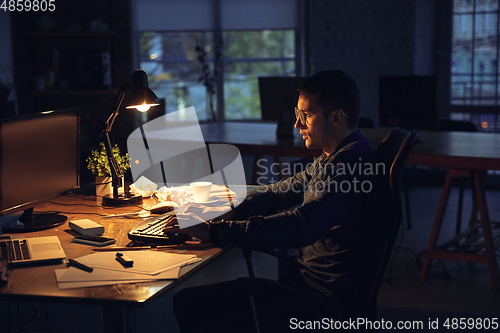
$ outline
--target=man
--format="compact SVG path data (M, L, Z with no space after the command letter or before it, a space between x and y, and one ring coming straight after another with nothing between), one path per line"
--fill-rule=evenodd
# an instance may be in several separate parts
M383 205L389 192L388 187L382 183L384 171L374 162L373 155L365 139L357 129L360 109L360 93L355 81L342 71L331 70L317 73L303 81L298 89L300 93L296 110L296 128L300 129L307 148L321 150L322 154L306 170L274 184L263 187L249 193L244 201L232 211L225 213L220 220L187 228L190 235L219 244L232 242L243 248L299 248L297 263L300 269L291 270L288 276L281 282L297 290L313 295L337 308L344 319L362 316L366 313L365 304L379 260L380 246L377 242L380 227L386 219L387 207ZM180 329L186 331L204 326L219 330L231 323L242 323L244 310L237 305L244 301L238 293L238 282L229 282L180 292L173 301ZM312 306L291 300L267 290L261 293L267 296L260 303L264 310L265 324L270 324L274 332L289 329L287 322L295 315L306 321L333 315ZM186 299L194 297L211 297L219 306L226 305L226 310L204 312L198 323L193 317L199 312L191 311L190 322L186 321L183 309L194 307L193 303L186 303ZM214 209L199 207L190 211L202 217L204 213ZM280 313L269 315L269 311L280 309Z

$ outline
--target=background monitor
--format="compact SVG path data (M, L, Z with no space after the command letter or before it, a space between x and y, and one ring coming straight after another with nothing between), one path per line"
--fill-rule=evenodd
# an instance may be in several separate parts
M385 127L393 127L400 126L408 129L423 130L436 130L438 125L437 116L437 80L436 76L381 76L379 79L379 104L380 126Z
M294 110L297 104L299 93L297 89L300 84L305 78L303 77L259 77L259 92L260 96L262 121L274 121L278 122L276 135L280 137L292 137L294 134L295 115Z
M60 110L43 112L0 120L0 212L6 212L43 198L71 190L79 187L79 113L77 107Z
M298 87L305 78L303 77L259 77L259 90L262 116L262 120L267 121L278 121L283 112L289 110L293 111L296 106L299 94Z

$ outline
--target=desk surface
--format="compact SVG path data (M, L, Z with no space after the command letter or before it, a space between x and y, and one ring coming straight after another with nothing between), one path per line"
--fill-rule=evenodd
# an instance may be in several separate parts
M485 170L500 170L500 134L490 133L448 132L419 131L419 138L423 140L415 145L408 159L406 164L439 167ZM200 124L206 143L225 143L232 144L238 147L242 153L261 155L285 156L311 158L319 156L320 152L307 149L301 136L297 136L293 138L277 138L275 134L277 125L273 123L220 122ZM367 138L371 148L375 150L384 137L389 133L390 129L386 128L379 129L361 129L362 134Z
M180 280L167 280L144 283L127 284L63 290L59 290L53 270L67 268L64 263L47 264L38 266L17 266L13 269L8 285L0 288L0 298L29 299L27 300L46 299L70 302L74 301L103 304L140 305L145 305L160 295L175 287L188 276L198 270L223 252L219 247L205 250L193 250L189 251L167 250L172 253L195 254L203 261L181 268ZM106 231L104 236L115 238L118 246L124 246L129 243L127 235L129 230L143 219L111 218L101 219L101 216L87 213L94 213L106 215L138 211L140 207L106 208L101 206L101 199L94 196L69 194L69 195L53 197L49 202L36 205L35 212L52 211L59 211L68 217L68 221L87 218L104 225ZM29 237L57 235L66 254L67 259L76 258L92 253L94 246L72 243L72 238L77 235L71 230L67 222L60 227L22 235ZM146 204L149 199L145 199Z

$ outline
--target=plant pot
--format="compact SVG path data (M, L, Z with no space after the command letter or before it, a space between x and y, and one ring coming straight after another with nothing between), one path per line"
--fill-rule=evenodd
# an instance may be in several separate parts
M110 176L96 176L96 182L95 180L96 188L96 196L104 196L112 193L112 177ZM124 192L123 182L123 178L120 179L122 183L118 190L120 194Z

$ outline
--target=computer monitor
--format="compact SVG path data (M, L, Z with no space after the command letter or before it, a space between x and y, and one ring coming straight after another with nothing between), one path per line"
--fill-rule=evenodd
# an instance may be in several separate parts
M295 120L294 109L296 106L299 94L298 88L300 84L305 78L303 77L259 77L259 92L260 96L262 120L267 121L278 121L277 136L293 136L293 127Z
M37 113L6 119L0 120L0 212L7 213L16 209L27 208L29 204L37 200L74 189L79 188L79 114L78 107ZM2 224L4 232L18 232L40 230L53 226L56 220L66 219L63 215L49 214L45 216L24 216L29 220L23 229L20 224L13 226Z
M437 130L437 80L436 76L426 75L422 76L381 76L379 79L379 104L380 126L387 127L394 127L398 126L410 129L421 130Z

